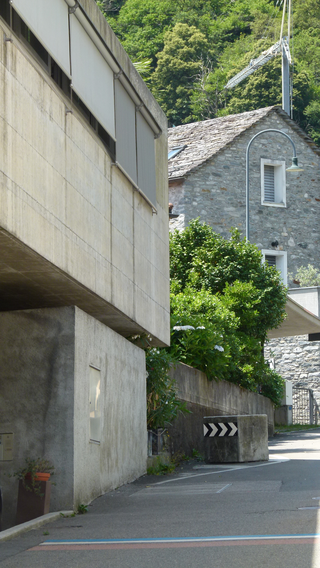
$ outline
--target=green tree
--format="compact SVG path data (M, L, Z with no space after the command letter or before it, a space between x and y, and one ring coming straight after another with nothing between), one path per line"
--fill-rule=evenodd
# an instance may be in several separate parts
M108 21L120 40L124 48L132 60L151 59L154 69L156 64L156 54L163 49L165 32L173 27L172 23L176 8L174 3L169 0L136 0L128 0L121 9L118 16L111 14L107 15Z
M306 267L300 267L297 271L296 275L294 277L295 283L299 283L300 286L303 287L320 286L320 273L313 265L310 264ZM293 278L292 275L289 275L291 280Z
M190 121L191 116L190 111L190 93L192 89L193 83L202 63L204 53L208 52L209 48L208 43L203 33L198 30L195 26L189 26L186 24L176 24L172 31L168 31L164 37L164 46L163 51L158 54L158 63L155 71L153 75L152 85L152 89L169 120L176 124Z
M171 302L171 318L172 326L171 351L176 358L205 372L210 380L222 378L251 390L259 389L277 403L281 397L283 381L278 374L270 370L263 357L263 348L269 329L279 326L285 317L286 288L282 285L280 275L274 268L262 263L261 253L256 246L240 238L239 232L234 230L229 241L212 231L211 227L194 219L184 231L171 234L170 241Z

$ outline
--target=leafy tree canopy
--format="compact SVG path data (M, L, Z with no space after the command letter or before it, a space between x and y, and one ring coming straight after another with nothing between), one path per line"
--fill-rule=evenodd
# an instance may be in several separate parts
M224 114L236 113L281 103L281 56L270 61L234 89L226 91L223 87L231 77L279 39L283 4L281 0L194 0L143 0L96 0L133 61L150 60L149 86L173 124L177 124L210 118ZM294 42L293 102L294 118L313 138L316 142L320 143L320 8L318 0L296 0L293 5ZM193 36L201 37L202 46L200 52L196 45L188 47L185 35L185 50L174 53L180 23L193 29ZM165 71L170 62L170 74Z
M182 233L176 231L170 238L171 304L171 316L172 334L170 351L175 358L205 372L209 379L224 379L254 391L259 387L261 392L277 403L282 395L283 381L264 361L262 349L269 329L279 326L285 317L286 290L281 282L279 273L272 267L262 263L261 253L255 245L240 239L238 231L233 231L231 239L227 240L212 231L211 227L194 219Z

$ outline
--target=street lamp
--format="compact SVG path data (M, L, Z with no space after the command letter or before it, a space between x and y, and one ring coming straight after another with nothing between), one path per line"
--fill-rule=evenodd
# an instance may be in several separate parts
M246 152L246 239L249 241L249 187L249 152L252 142L259 136L266 133L276 132L284 136L291 142L293 150L292 165L285 170L288 172L299 172L304 170L298 166L298 160L296 154L296 149L293 141L289 135L280 130L276 129L267 129L262 131L261 131L251 138L248 144Z

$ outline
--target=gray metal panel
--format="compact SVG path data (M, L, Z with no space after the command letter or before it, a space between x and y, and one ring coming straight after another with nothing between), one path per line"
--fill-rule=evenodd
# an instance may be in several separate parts
M152 203L156 206L156 184L155 161L155 149L154 134L148 124L138 111L136 116L137 122L137 145L138 167L138 183L139 187Z
M106 61L76 17L74 14L70 17L71 38L71 55L72 81L73 87L77 94L99 122L110 135L115 139L114 98L114 83L113 72Z
M136 128L135 124L136 120L135 115L136 113L135 104L125 90L119 81L115 81L115 97L116 119L116 136L117 142L116 151L117 161L124 169L135 183L137 183L137 164L136 141Z
M70 75L69 54L68 10L68 7L64 0L12 0L12 6L50 54L67 75Z

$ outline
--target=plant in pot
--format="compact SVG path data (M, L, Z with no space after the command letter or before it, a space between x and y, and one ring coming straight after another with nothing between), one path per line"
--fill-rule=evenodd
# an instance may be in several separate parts
M44 458L30 459L32 458L26 458L24 466L20 468L11 475L19 479L19 486L17 508L17 524L24 522L45 514L49 512L51 488L50 476L54 475L54 466L50 461Z

